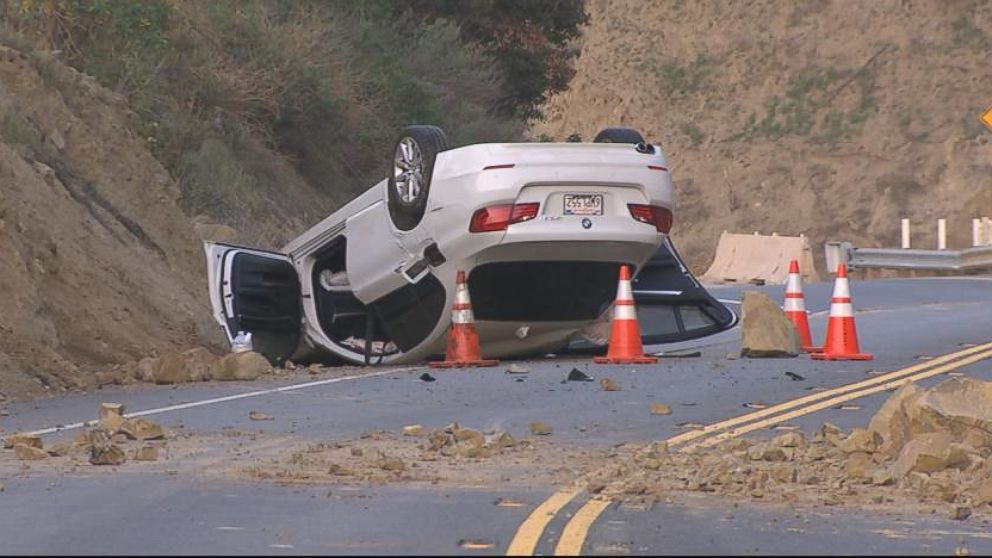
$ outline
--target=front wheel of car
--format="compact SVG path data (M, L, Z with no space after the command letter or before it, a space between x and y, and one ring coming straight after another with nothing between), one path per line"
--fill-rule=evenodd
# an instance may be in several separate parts
M425 212L436 158L439 153L451 148L445 132L437 126L416 125L404 128L395 145L390 175L388 179L388 206L391 219L397 228L404 231L412 230L420 223Z

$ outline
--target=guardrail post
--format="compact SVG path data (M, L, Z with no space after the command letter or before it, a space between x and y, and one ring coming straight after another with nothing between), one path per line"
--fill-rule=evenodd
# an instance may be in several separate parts
M983 241L983 224L981 220L977 218L972 218L972 246L975 247L982 245Z
M838 264L843 263L850 267L850 256L851 244L848 242L829 241L824 244L825 254L825 259L827 267L827 272L831 274L835 273L837 268Z
M946 250L946 219L942 218L937 220L937 250Z
M911 247L910 232L910 220L904 217L901 221L901 247L904 249L908 249Z

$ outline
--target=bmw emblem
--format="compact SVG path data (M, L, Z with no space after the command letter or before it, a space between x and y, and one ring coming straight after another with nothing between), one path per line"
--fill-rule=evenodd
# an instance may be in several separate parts
M585 229L589 229L592 227L592 223L591 219L587 218L583 218L581 222L583 228Z

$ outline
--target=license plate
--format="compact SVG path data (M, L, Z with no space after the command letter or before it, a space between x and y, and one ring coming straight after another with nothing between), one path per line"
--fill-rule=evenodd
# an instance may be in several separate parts
M603 215L603 194L565 194L563 202L563 211L564 215Z

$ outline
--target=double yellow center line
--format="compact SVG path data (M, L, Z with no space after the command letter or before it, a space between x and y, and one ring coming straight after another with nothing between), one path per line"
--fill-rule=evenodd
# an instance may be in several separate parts
M851 400L900 387L905 384L946 373L982 360L992 358L992 343L986 343L944 355L922 363L862 381L825 390L750 413L708 425L702 428L680 434L665 440L671 450L688 451L710 447L755 430L769 427L808 414L839 405ZM519 528L507 551L508 556L532 555L546 527L562 509L578 496L579 490L558 491L535 510ZM592 498L579 508L566 525L555 549L555 555L575 556L580 554L589 529L598 517L609 505L611 501L601 498Z

